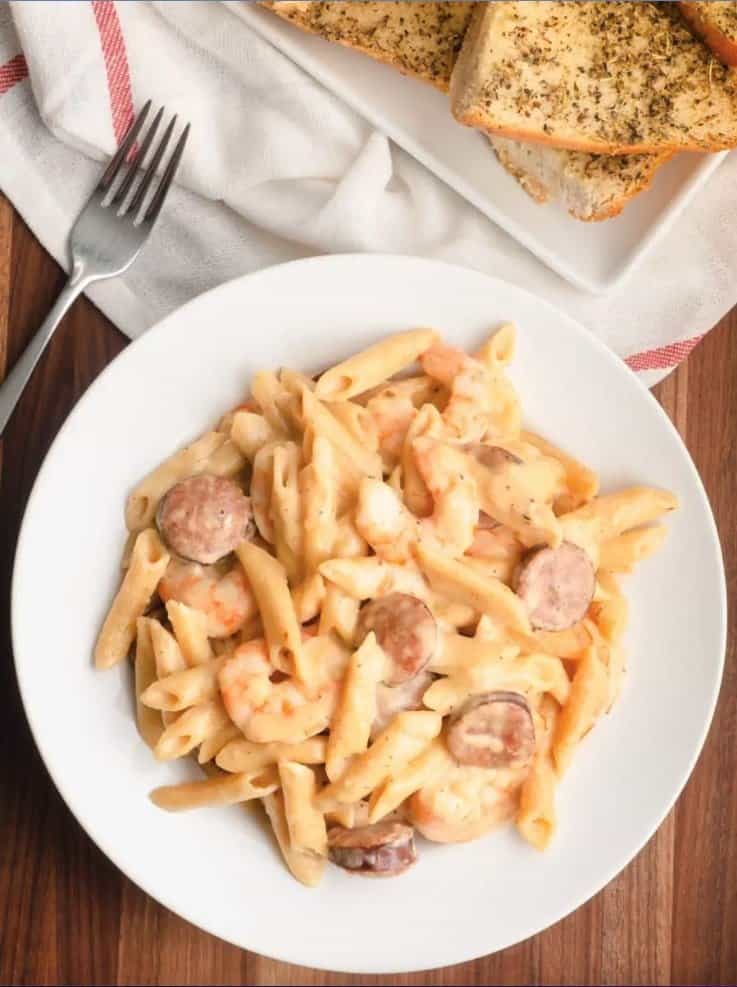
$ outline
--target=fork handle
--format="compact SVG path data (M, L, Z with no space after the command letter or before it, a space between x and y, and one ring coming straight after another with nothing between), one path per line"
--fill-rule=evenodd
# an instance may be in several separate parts
M40 358L62 319L72 304L94 278L86 274L82 268L75 268L69 279L43 323L0 387L0 436L1 436Z

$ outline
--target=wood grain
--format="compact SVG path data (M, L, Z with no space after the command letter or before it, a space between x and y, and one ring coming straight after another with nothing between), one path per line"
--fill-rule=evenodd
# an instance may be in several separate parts
M278 985L632 984L735 983L737 972L737 636L730 630L726 675L717 713L706 747L683 796L656 835L624 872L593 900L541 935L491 957L438 971L390 977L363 977L319 972L272 961L225 944L175 917L122 877L90 841L67 811L40 762L22 712L11 663L7 605L12 554L23 508L43 455L69 410L106 363L126 344L122 336L85 300L75 306L38 369L7 432L0 488L0 577L4 602L0 610L0 721L3 725L4 756L0 758L0 984L225 984ZM695 350L688 362L656 389L657 396L687 442L710 494L723 540L732 608L736 599L737 505L733 492L737 473L737 347L732 341L737 319L733 313ZM6 348L11 363L42 320L64 277L0 196L0 366Z

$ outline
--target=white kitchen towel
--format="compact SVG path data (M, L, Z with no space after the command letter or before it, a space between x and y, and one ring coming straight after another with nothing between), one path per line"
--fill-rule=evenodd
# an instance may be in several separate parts
M99 171L99 161L111 153L137 108L149 97L192 123L192 135L178 180L152 241L126 276L91 287L91 299L128 335L135 336L189 298L232 277L282 261L319 253L378 251L423 255L463 264L522 285L553 302L599 335L651 385L671 369L737 300L737 154L730 157L636 274L606 297L591 297L566 284L419 164L257 35L239 17L240 3L89 0L20 0L0 6L0 186L51 254L66 264L66 236Z

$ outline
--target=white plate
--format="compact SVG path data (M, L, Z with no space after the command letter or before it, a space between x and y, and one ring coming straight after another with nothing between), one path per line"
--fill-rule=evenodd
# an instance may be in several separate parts
M339 45L308 34L255 5L236 2L228 5L260 34L400 145L565 279L580 288L597 294L609 290L629 274L672 224L723 160L724 155L679 154L658 172L652 188L632 201L619 217L602 223L585 223L572 219L557 202L539 206L498 163L485 137L456 123L450 113L447 96L419 80L399 77L394 69Z
M274 268L225 285L187 305L125 350L81 398L47 457L31 496L18 545L12 600L12 624L18 679L36 742L61 795L95 842L137 885L191 922L242 947L307 966L372 973L421 969L464 961L508 946L554 923L603 887L650 837L685 783L704 740L720 684L725 640L725 586L719 544L708 502L689 456L663 411L620 360L569 318L516 287L470 271L422 259L360 256L312 259ZM287 874L261 825L238 808L171 815L155 810L146 797L153 786L197 775L192 764L157 764L135 733L128 666L96 673L90 658L98 628L118 582L125 494L142 475L242 398L255 369L286 365L313 372L392 331L423 325L437 325L453 343L474 347L494 325L509 318L519 324L519 352L513 375L523 395L527 421L598 469L607 488L640 481L672 488L683 501L665 548L627 583L633 611L629 636L630 671L620 705L587 737L559 791L560 830L549 852L540 855L508 828L475 843L451 848L422 843L419 865L395 881L363 881L331 867L320 890L306 891Z

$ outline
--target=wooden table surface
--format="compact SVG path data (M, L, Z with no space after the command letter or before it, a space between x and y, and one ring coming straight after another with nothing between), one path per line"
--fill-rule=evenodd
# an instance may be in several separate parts
M265 959L223 943L170 914L122 876L82 832L51 783L33 743L20 703L11 660L8 599L14 546L26 499L45 453L72 406L104 366L125 346L125 338L85 299L77 303L51 345L5 435L0 477L0 718L3 740L0 762L0 984L480 984L737 984L737 661L734 629L730 634L725 678L715 720L704 751L683 795L654 838L622 874L588 904L547 931L511 949L471 963L421 974L377 978L326 974ZM691 450L710 496L723 541L732 609L737 555L737 343L730 335L737 326L736 309L655 392ZM6 360L11 366L43 318L64 281L62 274L0 195L0 377Z

